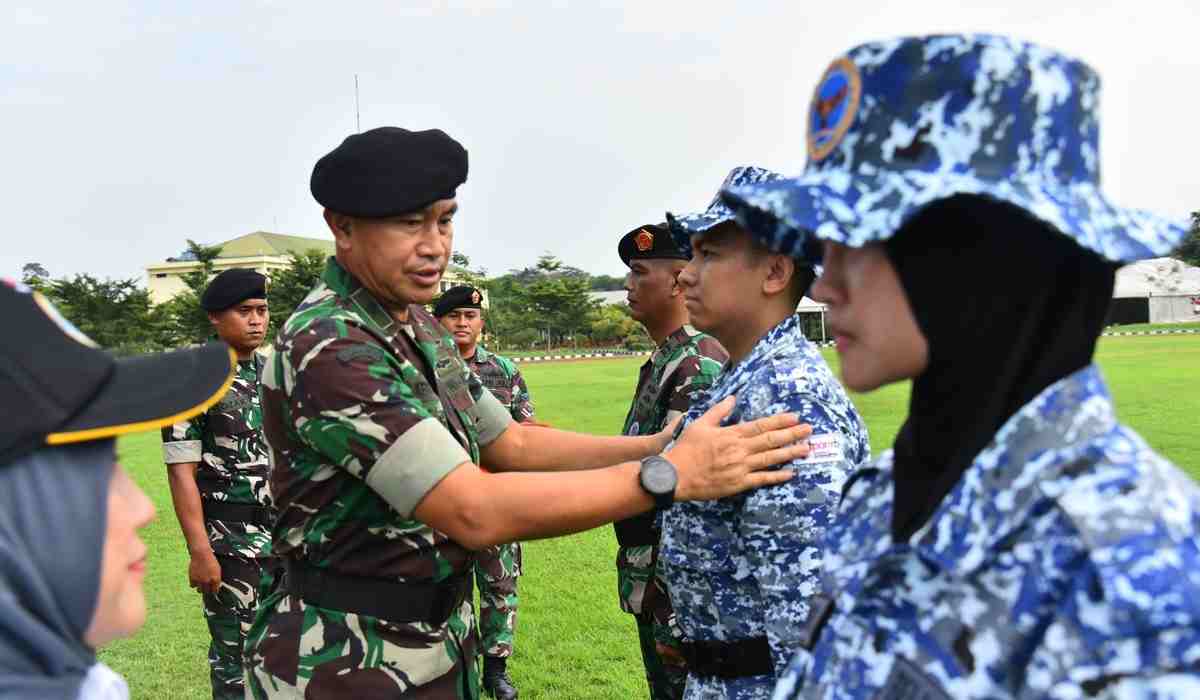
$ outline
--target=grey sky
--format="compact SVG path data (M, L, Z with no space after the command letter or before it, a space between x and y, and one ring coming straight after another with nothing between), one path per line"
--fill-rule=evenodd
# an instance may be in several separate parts
M902 34L978 30L1017 35L1066 51L1091 63L1102 74L1102 164L1106 189L1118 202L1181 216L1200 207L1200 52L1196 48L1200 3L1190 0L1105 3L1014 0L999 2L795 2L781 3L520 3L437 3L433 8L399 9L403 3L251 2L42 2L15 11L15 20L0 25L1 190L7 214L0 274L16 276L25 262L39 261L57 275L88 271L102 276L142 277L142 265L182 251L186 237L213 243L257 229L313 236L328 236L307 185L312 163L354 130L353 75L360 75L362 126L440 127L463 142L470 152L471 173L460 197L456 247L493 273L528 264L545 249L592 273L621 273L615 247L618 236L640 223L661 220L664 211L701 208L732 165L755 164L790 173L804 165L804 114L814 82L832 58L858 42Z

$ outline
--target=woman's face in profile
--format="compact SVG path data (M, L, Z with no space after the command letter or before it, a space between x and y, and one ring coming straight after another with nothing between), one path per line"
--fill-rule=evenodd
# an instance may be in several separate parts
M109 485L106 526L101 563L100 588L94 613L84 637L84 642L94 650L115 639L132 635L144 624L146 617L146 604L143 586L146 562L147 548L136 532L155 517L154 505L119 464L114 464L114 474Z
M929 350L927 341L919 328L899 278L882 245L875 244L855 249L828 241L824 247L823 270L812 287L811 297L828 305L827 319L840 357L843 382L851 389L860 392L870 391L890 383L918 376L928 366Z

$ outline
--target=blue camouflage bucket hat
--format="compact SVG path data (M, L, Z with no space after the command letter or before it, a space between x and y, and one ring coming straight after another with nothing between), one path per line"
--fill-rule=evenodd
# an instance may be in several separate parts
M721 224L735 219L735 212L722 199L722 192L728 188L761 184L783 180L783 175L755 166L739 166L732 169L726 177L718 191L706 209L702 211L678 216L667 211L666 217L673 239L689 258L691 257L690 236L697 234L704 233Z
M858 46L829 65L812 96L808 117L806 170L797 178L725 187L720 194L746 229L771 242L774 249L802 246L808 235L854 247L888 239L925 205L959 194L983 195L1017 206L1075 240L1082 247L1117 263L1166 255L1179 244L1187 228L1147 212L1117 207L1101 193L1099 185L1099 76L1086 64L1045 48L1009 38L987 35L949 35L897 39Z

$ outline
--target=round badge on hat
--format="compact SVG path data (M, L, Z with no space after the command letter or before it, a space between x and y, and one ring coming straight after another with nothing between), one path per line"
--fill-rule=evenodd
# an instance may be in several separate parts
M471 300L472 304L481 304L481 296L478 290L472 290L471 295Z
M679 246L673 238L666 223L646 224L627 232L618 243L618 254L623 263L629 267L633 259L679 259L686 260L691 256L687 250Z
M825 72L813 94L809 111L808 140L808 156L811 162L817 162L828 156L839 144L849 129L857 112L862 92L862 81L857 67L849 58L843 57L834 61Z

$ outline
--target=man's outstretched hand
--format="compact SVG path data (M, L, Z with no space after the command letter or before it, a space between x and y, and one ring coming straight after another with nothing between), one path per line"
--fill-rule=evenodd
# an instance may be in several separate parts
M807 440L812 431L808 424L800 424L796 414L787 413L721 428L720 423L734 408L736 401L731 395L687 426L676 443L663 455L677 467L678 479L675 495L677 501L690 500L712 500L755 488L787 482L793 475L792 469L771 469L777 465L806 457L809 451Z

